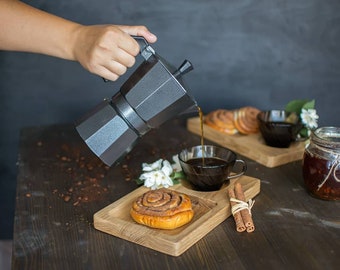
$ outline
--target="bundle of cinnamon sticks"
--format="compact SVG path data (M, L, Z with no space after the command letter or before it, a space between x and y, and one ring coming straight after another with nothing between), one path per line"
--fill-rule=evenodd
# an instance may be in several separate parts
M228 191L231 205L232 209L232 213L235 221L236 226L236 230L239 232L247 231L248 232L252 232L256 229L255 228L250 209L251 209L252 205L250 202L250 205L246 202L244 193L241 184L237 182L236 184L235 182L234 188L230 188Z

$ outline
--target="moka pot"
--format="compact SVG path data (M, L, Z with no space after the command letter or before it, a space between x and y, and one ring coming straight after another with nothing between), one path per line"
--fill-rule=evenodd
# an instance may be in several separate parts
M119 91L110 99L106 99L99 104L90 112L76 123L76 129L89 148L106 164L110 166L116 163L130 151L141 137L147 133L150 129L156 128L165 122L174 117L187 111L191 111L198 106L196 102L184 86L182 75L192 70L193 68L190 62L185 60L183 64L177 69L173 67L158 55L143 37L134 37L139 44L141 49L140 54L143 57L143 61L121 87Z

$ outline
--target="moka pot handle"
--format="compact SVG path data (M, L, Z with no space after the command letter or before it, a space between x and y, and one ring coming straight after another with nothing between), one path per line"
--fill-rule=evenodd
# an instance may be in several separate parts
M145 39L144 37L140 36L132 36L138 43L140 47L140 53L142 57L146 60L148 60L150 56L154 55L155 53L155 51L149 44Z

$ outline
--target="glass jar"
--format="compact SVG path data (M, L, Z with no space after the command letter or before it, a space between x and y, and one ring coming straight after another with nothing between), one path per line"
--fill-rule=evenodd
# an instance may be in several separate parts
M326 200L340 200L340 127L321 127L312 132L309 145L305 149L303 160L303 177L306 188L311 194L318 198Z

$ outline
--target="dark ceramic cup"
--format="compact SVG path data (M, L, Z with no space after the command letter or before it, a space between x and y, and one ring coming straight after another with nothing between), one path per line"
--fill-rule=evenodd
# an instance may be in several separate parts
M268 111L263 111L258 114L257 118L259 122L259 128L262 136L266 144L269 146L281 148L288 148L292 142L296 141L298 133L302 129L303 125L299 122L297 117L292 117L292 115L283 110L270 110Z
M226 148L210 145L199 145L183 150L178 154L179 158L180 164L188 182L192 185L193 189L201 191L215 191L220 189L222 185L229 182L233 178L239 177L244 174L247 168L245 161L238 159L236 154L232 151ZM239 173L231 174L234 168L237 162L242 165Z

